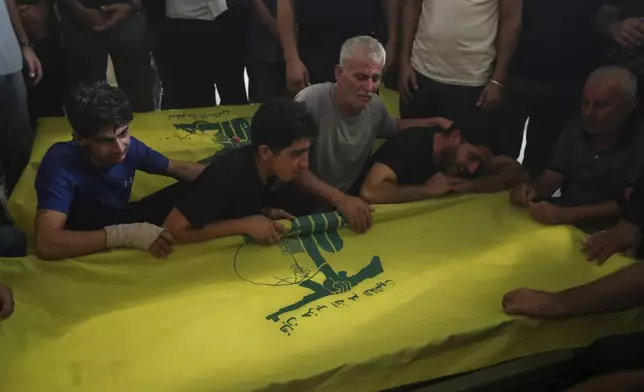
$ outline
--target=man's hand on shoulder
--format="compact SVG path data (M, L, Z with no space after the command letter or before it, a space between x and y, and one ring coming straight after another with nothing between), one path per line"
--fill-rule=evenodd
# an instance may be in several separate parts
M336 203L335 206L340 213L348 220L349 226L352 230L359 234L365 233L372 225L372 214L374 210L368 203L357 197L349 196L346 195Z

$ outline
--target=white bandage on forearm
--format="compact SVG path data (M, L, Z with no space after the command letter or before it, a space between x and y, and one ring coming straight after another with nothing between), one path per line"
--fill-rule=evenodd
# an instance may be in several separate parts
M150 247L158 238L164 230L163 228L147 223L135 223L131 224L124 224L105 227L106 235L106 246L108 249L122 247L135 248L147 251Z

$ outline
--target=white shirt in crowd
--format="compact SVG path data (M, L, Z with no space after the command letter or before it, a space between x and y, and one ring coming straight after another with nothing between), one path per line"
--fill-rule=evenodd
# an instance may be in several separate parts
M492 73L496 52L495 42L498 30L499 14L499 0L424 0L415 39L413 44L411 62L414 69L423 76L445 84L465 86L482 86L487 84Z
M209 21L213 21L228 8L226 0L166 0L166 15L168 18L185 19L195 19Z

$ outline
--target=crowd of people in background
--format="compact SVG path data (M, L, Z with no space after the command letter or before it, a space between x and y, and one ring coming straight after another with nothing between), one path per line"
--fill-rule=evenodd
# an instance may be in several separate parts
M285 232L277 220L332 209L340 211L354 231L361 233L370 229L372 204L409 202L453 193L510 191L510 203L525 208L540 224L573 224L590 234L584 249L589 259L603 262L615 253L640 254L644 221L644 134L641 127L644 98L644 2L636 0L99 0L0 0L0 167L4 179L3 206L29 160L38 117L67 115L74 132L74 141L53 145L44 157L35 185L38 196L35 243L40 258L52 260L74 257L115 247L138 248L166 258L175 243L190 243L243 233L266 245L275 244ZM221 105L262 104L252 120L252 145L228 153L209 166L169 160L128 134L133 112L215 106L219 95ZM556 294L524 289L510 293L503 300L508 313L540 317L563 317L615 310L644 304L640 266L586 286ZM135 170L177 178L180 182L134 203L128 202ZM26 253L26 243L3 207L0 234L1 256L19 256ZM392 119L377 94L382 85L399 92L401 120ZM10 291L0 284L0 319L10 314ZM110 58L119 89L104 84ZM389 139L375 155L371 154L376 137ZM90 166L113 167L97 179ZM525 136L526 146L522 165L517 162ZM237 184L227 181L235 167ZM630 373L627 382L643 381ZM108 203L99 195L114 194ZM244 72L250 81L247 95Z

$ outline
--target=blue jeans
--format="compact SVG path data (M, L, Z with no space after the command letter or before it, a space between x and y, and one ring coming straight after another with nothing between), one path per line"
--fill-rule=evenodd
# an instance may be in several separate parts
M29 161L33 138L27 106L27 93L22 73L18 72L0 76L0 171L5 175L5 191L10 194L16 184Z
M26 255L27 251L27 242L24 234L14 227L9 225L0 225L0 257L22 257Z

